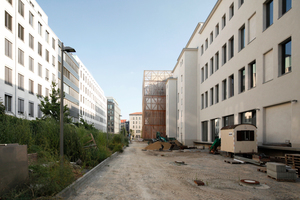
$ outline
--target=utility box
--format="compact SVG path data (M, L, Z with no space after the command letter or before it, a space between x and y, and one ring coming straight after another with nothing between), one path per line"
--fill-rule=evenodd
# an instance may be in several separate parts
M15 187L16 186L25 182L28 178L28 166L27 149L27 145L9 144L0 144L0 195L6 192L10 189Z
M251 124L240 124L236 125L232 125L221 128L221 151L223 151L237 154L240 153L256 153L258 152L257 143L257 127Z

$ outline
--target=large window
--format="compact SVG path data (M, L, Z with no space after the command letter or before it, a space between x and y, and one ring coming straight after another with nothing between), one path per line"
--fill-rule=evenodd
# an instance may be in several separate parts
M231 19L234 15L234 4L233 2L229 8L229 19Z
M11 31L12 31L12 16L10 15L5 11L5 27Z
M213 86L210 90L210 105L213 105L214 103L214 90Z
M39 42L38 44L38 53L41 57L42 55L42 46Z
M226 25L226 14L224 14L222 18L222 30Z
M34 117L34 103L33 102L29 102L29 105L28 114L30 117Z
M12 96L5 94L5 111L10 112L12 112Z
M223 126L224 126L234 125L234 115L231 115L223 117Z
M29 36L29 47L34 50L34 38L30 33Z
M37 94L40 98L42 95L42 85L38 84L38 94Z
M256 87L256 63L254 60L253 62L249 64L249 89L254 88L252 87Z
M227 47L226 43L225 43L222 48L222 65L224 65L226 63L227 59Z
M280 75L282 75L286 73L291 72L292 68L292 49L291 44L292 46L291 39L290 37L289 39L280 44L279 52L280 51L281 51L280 54L281 66Z
M39 21L38 24L38 31L39 35L43 36L42 35L42 25Z
M24 99L20 99L19 97L18 102L18 114L24 114Z
M206 63L205 66L205 81L208 77L208 63Z
M224 79L222 82L222 89L223 93L222 91L223 99L224 100L228 99L227 98L227 79Z
M266 2L264 6L265 10L265 28L266 30L269 26L273 24L273 0L270 0Z
M202 141L208 141L208 123L209 122L206 121L202 122Z
M219 85L218 83L215 87L215 103L218 103L219 101Z
M31 57L29 57L29 70L33 72L34 72L34 59Z
M218 138L219 138L219 119L215 119L211 120L211 133L212 141L213 141Z
M202 67L201 70L201 83L204 82L204 67Z
M214 72L214 58L213 56L210 60L210 74L211 76Z
M5 84L11 85L12 87L12 69L11 69L7 67L5 67Z
M234 37L232 36L229 40L229 58L230 60L233 56L234 58Z
M280 0L279 3L279 9L280 17L290 10L292 6L292 0Z
M240 114L241 123L244 124L252 124L256 126L256 110L251 110L253 111L249 111L241 113Z
M5 40L5 55L11 58L12 58L12 43L6 39Z
M18 34L19 40L20 38L23 42L24 40L24 29L19 23L18 25Z
M237 131L237 141L254 141L254 131L252 130L244 130L240 131Z
M215 55L215 70L216 72L219 68L219 53L218 51Z
M234 76L233 73L230 77L229 75L229 97L235 96L234 95Z
M216 38L219 34L219 22L215 27L215 36Z
M18 49L18 63L24 66L24 51L23 51L20 49Z
M213 41L213 32L211 32L210 35L210 45Z
M39 62L38 64L38 74L41 78L42 76L42 66Z
M34 16L29 10L29 23L33 28L34 20Z
M18 11L20 15L24 17L24 5L22 1L20 0L19 0L18 5Z
M48 63L49 61L49 52L46 48L45 50L45 58Z
M209 107L208 106L208 92L206 90L205 95L205 108Z
M30 94L34 94L34 81L33 81L29 79L29 92Z
M201 109L204 109L204 94L201 94Z

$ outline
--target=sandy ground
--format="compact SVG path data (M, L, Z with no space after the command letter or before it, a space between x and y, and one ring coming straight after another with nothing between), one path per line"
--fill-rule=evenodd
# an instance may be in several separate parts
M300 179L298 178L296 182L278 182L270 178L264 173L257 171L258 166L250 164L229 164L224 162L225 158L219 155L212 155L202 151L193 151L182 152L176 151L170 152L148 151L141 151L148 145L145 143L133 142L125 151L112 160L94 177L84 187L77 191L77 195L68 198L78 200L87 199L91 200L106 199L135 199L139 200L144 199L161 199L165 200L182 199L247 199L300 199ZM250 179L258 181L263 184L256 188L240 185L240 179ZM197 186L194 182L195 179L203 181L206 186ZM174 161L185 161L185 165L176 164Z

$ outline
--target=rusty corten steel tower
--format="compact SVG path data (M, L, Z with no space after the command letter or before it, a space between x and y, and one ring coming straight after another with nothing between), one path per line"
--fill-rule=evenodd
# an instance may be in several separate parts
M143 122L142 137L145 139L149 139L156 138L156 132L160 132L162 136L166 136L166 82L168 78L172 76L172 71L166 70L144 70L143 87Z

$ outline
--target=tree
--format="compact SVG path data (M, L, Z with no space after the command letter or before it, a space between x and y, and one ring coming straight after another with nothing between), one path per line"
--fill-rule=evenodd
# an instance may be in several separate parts
M42 118L43 119L50 117L56 119L54 120L59 121L60 119L60 88L56 89L56 85L58 85L54 82L52 82L51 91L52 89L52 91L49 97L47 96L43 97L37 96L39 97L41 102L40 107L42 113L44 114ZM70 113L69 114L69 109L66 104L65 106L64 104L64 111L63 109L64 118L64 122L69 123L71 123L71 118L69 117ZM65 93L64 96L65 98Z
M1 97L0 100L0 115L6 114L5 113L5 105L4 107L2 100L1 102Z

